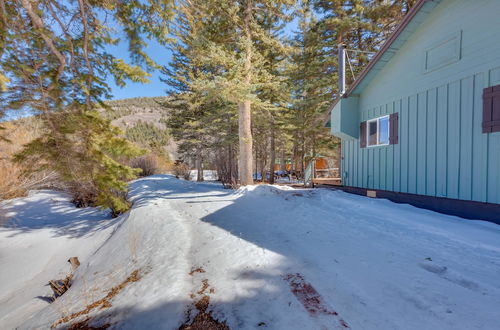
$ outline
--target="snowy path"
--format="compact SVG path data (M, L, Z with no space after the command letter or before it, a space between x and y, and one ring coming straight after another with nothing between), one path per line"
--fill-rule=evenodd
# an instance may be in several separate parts
M48 235L61 227L39 225L29 231L12 228L0 228L0 305L0 329L16 324L21 328L47 328L62 316L80 311L87 305L103 297L110 288L121 282L135 269L141 270L142 278L126 287L114 297L110 308L92 310L89 315L97 325L107 323L121 329L176 329L186 321L186 313L192 304L206 294L210 297L210 308L214 317L225 321L233 329L498 329L500 298L500 226L480 221L468 221L382 200L375 200L329 190L295 190L265 186L252 186L235 192L224 190L214 184L200 184L177 180L169 176L155 176L136 181L131 187L131 195L136 204L130 213L102 228L94 227L78 237ZM33 306L33 296L25 295L14 303L1 294L17 295L4 282L27 283L29 288L43 287L47 276L32 275L46 264L62 269L67 258L81 252L82 266L76 271L74 284L68 292L51 305L39 300ZM24 274L25 263L19 263L31 250L7 249L14 244L33 244L34 233L46 233L38 238L47 245L55 239L61 244L48 251L51 262L41 258L36 270ZM18 304L32 304L27 313L12 312ZM25 275L15 279L13 273ZM69 250L59 251L65 245ZM28 197L26 204L33 203Z

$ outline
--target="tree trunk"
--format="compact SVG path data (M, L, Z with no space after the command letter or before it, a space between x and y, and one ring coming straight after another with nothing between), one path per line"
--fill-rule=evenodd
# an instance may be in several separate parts
M273 119L271 119L271 124L270 151L270 169L269 173L270 177L269 178L269 182L270 184L274 184L274 170L276 154L275 139L275 127Z
M303 134L302 139L302 143L300 153L301 153L300 158L300 166L301 178L303 177L305 170L304 166L305 158L305 154L306 150L305 149L305 137Z
M234 154L233 148L234 147L230 146L228 148L228 161L229 173L229 177L231 185L235 185L236 182L238 177L238 173L236 168L234 162L233 163L235 152Z
M255 180L258 180L258 178L257 174L259 170L259 155L258 153L259 145L257 140L256 143L253 148L255 151L255 157L253 161L253 164L255 164L255 166L254 170L252 174L256 173L255 174Z
M253 184L252 171L252 143L253 145L251 129L251 100L244 100L238 104L239 110L239 145L240 149L239 166L239 170L240 184L243 186ZM245 30L245 63L244 67L245 73L245 82L250 85L252 78L252 46L251 23L253 1L248 0L245 12L244 26Z
M281 149L281 153L280 158L281 158L280 163L280 171L284 172L286 171L286 167L285 150L285 145L283 144Z
M201 151L199 151L197 152L196 161L197 177L197 181L200 182L204 181L203 171L202 164L203 164L202 159Z
M296 165L298 157L298 145L297 141L299 137L297 136L299 135L295 134L293 144L292 158L291 171L295 171L296 169Z
M238 170L240 179L240 184L244 186L253 184L252 173L252 165L253 161L252 152L252 143L253 145L251 130L251 105L250 101L245 101L239 104L239 147L240 149L239 166Z

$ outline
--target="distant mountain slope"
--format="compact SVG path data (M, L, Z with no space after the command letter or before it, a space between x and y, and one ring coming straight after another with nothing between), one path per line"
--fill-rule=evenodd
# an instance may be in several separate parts
M101 114L112 121L112 124L124 130L128 138L144 147L149 147L154 144L157 145L160 141L164 143L169 130L166 125L166 119L169 113L168 108L164 106L170 101L170 97L140 97L108 101L106 103L111 109L102 109ZM177 159L177 145L173 139L168 135L168 141L165 145L164 148L171 160ZM145 134L137 134L142 131Z

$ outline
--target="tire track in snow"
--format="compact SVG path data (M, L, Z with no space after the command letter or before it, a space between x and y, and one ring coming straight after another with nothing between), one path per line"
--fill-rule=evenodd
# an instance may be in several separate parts
M322 297L310 283L306 282L303 276L299 273L290 273L283 276L283 278L289 285L291 291L300 303L301 303L311 316L316 317L322 315L330 316L335 319L336 327L338 329L348 329L350 328L346 322L338 315L338 313L327 304Z

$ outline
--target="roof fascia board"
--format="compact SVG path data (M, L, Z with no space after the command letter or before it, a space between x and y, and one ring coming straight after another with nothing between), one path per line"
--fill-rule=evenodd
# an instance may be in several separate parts
M431 13L432 9L438 5L443 0L418 0L418 1L405 16L402 21L390 36L384 43L379 51L375 55L368 64L361 72L344 95L336 99L328 111L328 115L340 100L342 98L346 98L352 95L360 95L363 88L368 84L370 79L364 79L375 76L382 67L391 59L412 34L415 30L407 29L408 27L416 29L424 20L427 14ZM420 13L424 15L417 15ZM379 70L372 70L378 68Z

